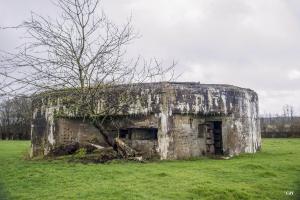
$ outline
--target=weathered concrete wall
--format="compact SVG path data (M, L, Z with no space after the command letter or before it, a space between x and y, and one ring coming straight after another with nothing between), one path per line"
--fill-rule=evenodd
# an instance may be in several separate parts
M177 159L201 156L206 154L207 151L205 141L205 137L199 137L199 124L211 121L218 121L222 122L223 153L227 155L236 155L240 153L253 153L260 149L261 144L260 125L258 117L258 99L257 95L254 91L233 86L223 85L207 85L196 83L154 83L152 84L145 84L135 85L133 90L130 90L130 96L134 98L133 103L124 107L114 119L122 128L135 127L150 127L158 129L157 141L130 141L131 145L136 148L146 147L143 151L151 150L152 154L158 154L161 159ZM65 116L73 117L77 114L70 110L59 97L49 97L39 101L35 108L32 135L33 152L37 153L42 151L45 155L50 149L63 142L74 140L79 141L87 140L91 137L98 137L99 142L103 141L97 135L97 130L86 123L75 121L70 122L66 119L62 120L58 120L54 117L56 112L64 113ZM95 107L98 113L112 101L106 97L99 99ZM105 125L114 136L117 132L112 124L106 123ZM72 134L65 134L69 126ZM118 102L119 95L116 95L113 101Z
M169 146L169 154L166 158L178 159L194 157L198 157L206 154L205 137L199 137L198 125L205 122L204 119L196 115L186 115L174 114L172 118L173 123L172 126L173 127L170 132L171 141L173 141Z
M102 136L99 132L95 127L88 123L84 123L81 119L65 119L61 118L63 119L57 119L55 125L56 123L56 129L55 133L54 140L61 144L71 142L87 142L96 143L102 146L106 146L106 144Z
M53 121L48 121L43 118L36 116L36 117L33 123L35 124L32 127L32 156L41 155L47 155L50 151L52 149L62 144L67 144L71 143L76 142L80 143L85 142L95 143L105 147L107 145L104 140L102 136L96 128L90 124L82 121L81 119L69 119L61 118L53 119Z

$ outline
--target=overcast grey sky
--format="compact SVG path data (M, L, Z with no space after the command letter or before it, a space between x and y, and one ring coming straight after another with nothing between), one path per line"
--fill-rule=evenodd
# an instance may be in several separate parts
M281 113L283 104L293 105L297 114L300 114L300 0L224 0L220 1L214 0L102 0L102 8L111 19L117 23L125 22L127 17L132 14L134 27L143 36L131 46L130 54L135 55L139 54L147 58L156 57L163 59L167 64L173 59L178 60L177 71L184 74L177 81L199 81L203 83L225 83L253 89L258 92L260 100L260 108L261 114L268 112ZM30 11L54 17L57 15L57 9L47 0L0 0L0 26L9 26L18 24L30 16ZM19 34L14 31L0 31L0 50L11 50L20 43Z

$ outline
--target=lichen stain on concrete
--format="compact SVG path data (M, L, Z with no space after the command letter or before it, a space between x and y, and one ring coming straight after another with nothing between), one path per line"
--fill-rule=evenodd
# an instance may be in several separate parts
M244 152L249 153L254 153L261 148L260 124L258 117L258 98L256 93L251 90L228 85L220 85L193 83L164 82L160 83L137 84L130 95L134 98L134 102L127 106L127 109L120 110L118 114L125 118L115 118L115 122L123 126L115 129L111 123L105 123L106 128L111 131L111 137L115 137L121 129L130 131L134 134L152 134L151 130L157 130L157 136L150 139L133 139L128 142L136 148L140 148L144 151L155 151L161 159L179 159L214 154L216 150L223 155L237 155ZM34 106L32 137L33 155L47 154L51 149L60 144L68 142L68 138L78 141L84 142L96 137L97 133L90 124L71 119L77 116L77 111L70 110L71 105L66 105L62 97L53 97L51 96L46 99L38 97ZM99 98L94 105L95 109L99 114L110 103L109 99ZM120 105L124 104L119 96L115 95L114 101L118 102ZM58 111L63 112L64 117L58 117L54 115ZM71 137L66 137L66 131L62 131L62 127L67 130L68 129L73 130L68 132ZM208 150L208 142L212 142L213 150ZM84 129L76 129L78 123L85 127ZM58 127L58 118L63 118ZM220 134L216 129L221 124ZM96 138L101 144L101 137ZM114 92L118 93L117 88Z

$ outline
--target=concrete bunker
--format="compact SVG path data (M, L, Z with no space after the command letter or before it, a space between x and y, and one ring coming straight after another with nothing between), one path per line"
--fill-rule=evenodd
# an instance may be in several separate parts
M119 127L115 127L109 120L103 124L109 134L109 138L118 138L147 157L158 157L162 159L182 159L201 156L218 155L231 156L243 153L254 153L261 148L260 122L258 116L258 98L256 93L251 90L229 85L218 85L183 82L162 82L155 83L136 84L131 94L134 98L134 102L121 111L115 116L110 116ZM32 155L46 155L53 149L62 144L73 142L92 142L102 146L106 145L103 138L92 124L82 121L75 113L70 111L63 97L52 94L48 96L37 97L33 104L34 110L32 129ZM99 98L96 108L99 110L111 100ZM57 111L64 114L57 117ZM120 101L116 95L116 101Z

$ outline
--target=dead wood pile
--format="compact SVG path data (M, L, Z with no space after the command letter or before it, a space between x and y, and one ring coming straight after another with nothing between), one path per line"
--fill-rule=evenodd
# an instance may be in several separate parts
M77 142L61 145L54 148L50 153L50 155L56 157L56 156L73 155L76 159L86 163L86 162L103 163L112 160L117 159L121 159L139 161L143 161L141 153L132 148L122 140L119 138L115 138L113 147L104 147L97 144L87 142L82 144ZM84 150L84 155L78 156L79 152Z

